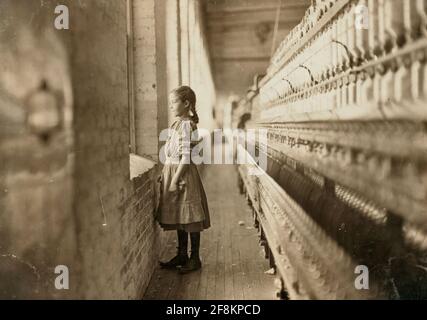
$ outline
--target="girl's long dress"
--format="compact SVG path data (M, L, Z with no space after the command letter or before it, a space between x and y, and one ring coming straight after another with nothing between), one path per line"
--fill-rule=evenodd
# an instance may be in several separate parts
M175 230L179 229L189 232L198 232L210 227L210 218L207 199L197 167L191 160L186 169L180 179L180 182L184 182L183 189L179 192L179 196L174 200L168 190L172 179L179 165L179 162L182 157L190 157L192 146L190 139L192 132L198 128L192 120L178 119L172 124L168 139L165 145L165 149L166 160L162 172L160 182L160 199L159 208L157 214L157 219L161 227L165 230Z

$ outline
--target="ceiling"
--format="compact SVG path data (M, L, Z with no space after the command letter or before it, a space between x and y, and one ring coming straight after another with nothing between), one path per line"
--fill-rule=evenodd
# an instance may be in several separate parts
M216 88L218 94L227 96L235 94L240 95L244 94L247 88L252 85L254 76L259 73L264 73L269 63L271 54L276 14L279 2L281 2L279 22L275 48L286 35L302 18L311 1L307 0L266 0L262 1L256 0L205 0L204 4L206 28Z

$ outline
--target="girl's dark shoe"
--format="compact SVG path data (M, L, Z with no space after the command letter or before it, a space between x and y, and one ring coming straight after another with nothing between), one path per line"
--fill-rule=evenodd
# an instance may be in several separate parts
M183 265L180 269L179 267L179 272L182 274L190 272L197 270L201 268L201 263L199 254L200 242L200 232L192 232L191 234L190 232L191 248L191 254L190 258L185 265Z
M162 268L174 269L178 267L179 266L184 266L188 261L189 260L187 251L188 239L188 233L184 231L180 230L177 230L178 245L177 250L177 255L173 258L170 260L166 262L161 262L159 263Z
M183 266L187 264L189 260L189 259L186 252L185 254L180 253L170 260L166 262L161 262L159 263L162 268L170 269L174 269L178 267L179 266Z
M199 257L195 256L192 255L185 265L179 268L179 272L182 274L183 274L198 270L201 268L201 262Z

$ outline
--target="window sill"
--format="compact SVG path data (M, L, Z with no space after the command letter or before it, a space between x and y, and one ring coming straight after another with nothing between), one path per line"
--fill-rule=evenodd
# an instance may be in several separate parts
M129 158L130 164L129 162L130 168L130 178L131 180L145 173L153 168L156 164L157 163L151 160L137 155L132 153L131 152Z

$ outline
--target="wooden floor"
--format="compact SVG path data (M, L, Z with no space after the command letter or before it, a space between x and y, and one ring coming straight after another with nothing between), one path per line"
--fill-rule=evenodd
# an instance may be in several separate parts
M211 227L201 233L201 241L200 252L202 263L202 269L186 275L181 275L174 270L166 270L158 268L155 272L143 299L171 299L176 300L197 299L243 299L248 300L275 299L274 280L276 276L264 273L270 269L259 244L257 229L253 227L251 211L243 195L239 193L237 185L237 174L236 167L232 165L206 165L203 171L202 178L207 195L211 217ZM173 233L167 249L162 259L167 260L176 255L176 238Z

